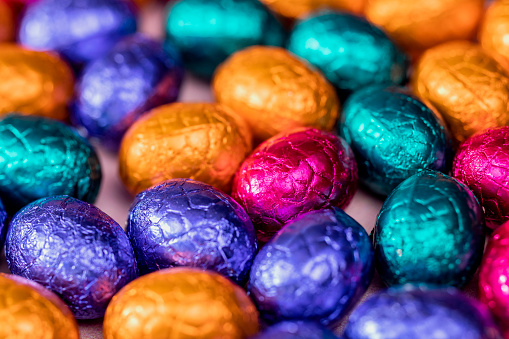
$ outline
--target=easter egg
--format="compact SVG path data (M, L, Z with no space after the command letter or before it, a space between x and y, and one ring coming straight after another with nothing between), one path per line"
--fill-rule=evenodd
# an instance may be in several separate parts
M261 0L261 2L265 4L273 11L288 19L304 18L311 13L319 11L325 8L331 8L340 11L347 11L357 13L361 13L365 4L365 0Z
M492 3L486 11L484 15L481 27L479 33L479 40L483 48L495 52L509 59L509 42L507 37L509 34L509 1L505 0L499 0Z

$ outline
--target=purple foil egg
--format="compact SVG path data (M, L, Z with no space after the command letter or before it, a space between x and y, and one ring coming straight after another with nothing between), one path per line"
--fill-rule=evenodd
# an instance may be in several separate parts
M284 321L268 328L254 337L252 339L337 339L339 338L326 328L314 322L300 321Z
M242 207L229 196L209 185L189 179L173 179L139 193L130 208L127 226L127 231L135 250L140 271L144 274L168 267L187 266L215 271L239 283L243 283L246 279L257 249L257 244L253 224Z
M341 138L331 133L311 128L307 128L278 135L262 143L243 163L235 176L233 185L232 196L244 207L254 223L259 241L266 242L286 223L307 212L330 207L345 207L351 200L357 188L357 167L353 153L347 143Z
M170 46L164 50L162 44L139 34L121 40L107 55L88 64L84 69L78 82L76 90L76 99L71 115L72 121L77 125L83 127L88 136L99 139L102 145L113 150L117 150L124 132L144 113L157 106L175 101L177 99L184 72L177 53L168 53Z
M493 229L496 228L509 219L509 127L502 127L500 128L486 131L483 133L474 135L463 142L460 146L453 163L453 176L467 185L474 193L485 210L485 217L487 226Z
M249 277L248 291L264 319L270 323L285 320L305 320L318 321L324 325L336 322L341 319L365 292L371 281L373 274L373 248L365 229L339 208L308 212L286 225L263 247L255 258Z
M41 199L29 204L15 215L10 224L7 235L5 251L8 265L12 273L37 282L59 295L72 310L77 319L92 319L102 317L111 298L125 285L137 277L137 269L134 252L126 233L113 219L94 206L82 201L66 196L55 196Z

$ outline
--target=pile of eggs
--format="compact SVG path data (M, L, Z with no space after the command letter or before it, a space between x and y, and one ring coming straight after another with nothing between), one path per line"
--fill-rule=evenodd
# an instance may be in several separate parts
M151 338L300 339L488 339L509 338L509 1L455 0L176 0L164 5L164 42L139 32L140 12L159 11L167 1L97 0L5 0L0 2L0 239L10 274L0 274L0 338L78 338L81 321L100 319L105 339ZM132 200L124 227L94 205L104 176L97 148L118 160L119 193ZM344 211L359 189L384 202L371 234ZM190 77L210 86L214 102L178 102L181 87ZM472 281L478 285L478 297L468 296L461 290ZM385 284L385 289L365 294L375 284Z

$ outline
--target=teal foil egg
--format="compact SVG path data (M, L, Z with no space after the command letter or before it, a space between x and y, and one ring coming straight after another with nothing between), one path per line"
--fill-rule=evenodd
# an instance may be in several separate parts
M47 196L66 195L91 203L95 201L101 183L101 169L98 157L88 142L67 125L51 119L41 117L10 114L3 117L0 121L0 197L9 212L14 212L31 202Z
M187 69L201 77L210 78L216 67L231 54L252 45L267 45L280 46L284 45L285 33L282 26L274 16L257 0L223 0L219 1L201 0L181 0L169 6L169 12L166 25L166 39L180 51Z
M483 213L480 205L470 188L451 177L435 171L423 171L409 178L399 185L390 195L384 203L380 212L372 235L374 240L376 266L380 276L387 285L398 285L408 283L426 283L442 285L462 286L470 280L479 265L483 253L485 237Z
M351 14L331 11L325 11L303 20L296 25L290 35L287 47L293 53L309 62L321 70L331 83L335 85L337 89L348 92L360 89L368 85L382 84L389 85L395 85L402 84L406 79L406 72L408 64L408 58L383 31L365 19Z
M433 111L417 98L406 92L403 88L393 87L386 88L368 87L351 95L345 103L342 115L338 127L340 134L350 145L355 154L359 170L359 177L362 183L377 194L387 195L399 184L404 180L422 170L426 169L447 172L450 166L452 155L452 142L449 134Z

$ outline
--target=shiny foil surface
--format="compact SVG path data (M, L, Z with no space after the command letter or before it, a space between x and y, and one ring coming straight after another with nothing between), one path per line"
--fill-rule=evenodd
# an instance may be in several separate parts
M169 267L188 266L215 271L239 283L244 283L257 250L255 230L249 217L242 207L229 196L207 184L188 179L173 179L144 191L137 196L130 209L127 224L127 232L136 254L139 269L142 274Z
M20 44L31 49L46 51L52 50L58 52L74 64L82 64L104 55L112 48L115 43L125 36L134 33L137 29L134 5L130 1L118 0L41 0L27 6L21 19L18 35L18 40Z
M306 126L329 130L333 128L339 113L339 101L334 89L327 81L322 74L309 66L285 50L280 48L258 46L249 48L234 54L218 68L212 83L213 91L218 102L225 104L244 117L249 124L256 140L260 142L281 132L285 132L297 127L302 127Z
M206 78L211 78L217 66L233 53L253 45L263 45L282 46L285 38L285 33L280 23L258 0L224 0L220 1L200 0L179 0L174 4L170 4L168 8L169 12L166 24L167 41L173 43L182 54L187 69L199 76Z
M31 202L40 198L55 195L68 195L91 203L95 202L100 186L102 177L99 159L95 151L89 143L72 129L63 123L43 117L9 114L0 119L0 197L10 211L14 212Z
M401 84L407 79L406 75L408 63L407 57L382 30L365 19L348 13L327 11L313 15L298 23L291 32L287 46L289 51L306 60L321 70L328 80L337 88L348 93L370 85L384 84L389 85L396 85Z
M0 115L12 112L20 112L25 114L45 116L65 121L68 117L67 105L72 98L74 82L72 71L65 62L53 55L41 52L31 51L12 44L5 44L0 46L0 77L2 81L0 88Z
M483 252L485 239L483 213L481 206L470 189L455 179L439 172L428 171L418 173L401 183L389 196L382 206L373 234L377 271L384 282L388 285L399 285L407 283L426 283L443 285L464 286L474 274L480 262Z
M149 274L137 279L128 285L115 296L109 306L104 321L104 339L170 338L175 339L244 339L253 335L258 332L258 313L252 302L243 290L232 282L216 273L203 271L191 268L171 268Z
M500 333L495 326L487 309L478 301L466 296L459 291L453 288L426 287L425 285L406 285L402 287L391 288L373 295L357 308L350 316L344 335L344 339L378 339L382 338L401 339L460 339L501 339Z
M15 18L13 9L4 1L0 1L0 42L5 42L13 40L15 32Z
M265 4L273 11L286 18L293 19L302 18L313 12L328 8L340 11L346 11L360 14L364 7L366 0L261 0L261 2Z
M428 50L424 53L417 66L413 75L413 89L418 96L428 101L439 110L449 126L454 138L459 142L463 141L474 133L490 128L509 125L509 74L499 62L490 54L479 46L465 41L458 41L441 45Z
M7 217L7 212L4 205L0 199L0 252L3 248L6 234L8 226Z
M474 37L483 12L484 0L416 0L412 1L402 0L367 0L365 12L367 19L384 29L396 42L407 50L418 52L442 43L453 40L470 39Z
M484 15L482 24L479 33L479 40L483 48L495 52L509 59L509 39L507 38L509 35L509 0L499 0L492 3L486 11Z
M326 328L314 322L300 321L283 321L272 326L266 329L252 339L337 339L339 338Z
M55 196L38 200L24 208L15 215L9 226L5 247L5 252L8 265L12 273L37 282L56 293L72 310L77 319L93 319L102 317L111 298L126 284L137 277L137 271L135 255L126 233L113 219L94 206L67 196Z
M307 128L278 135L262 143L242 164L235 177L231 196L238 201L245 209L253 222L257 231L257 236L260 241L267 242L286 223L304 213L333 206L340 207L346 207L353 197L357 187L357 167L353 152L344 140L328 132L315 129Z
M491 228L496 228L504 222L509 220L509 185L507 178L509 175L509 127L503 127L486 131L471 137L461 144L455 156L453 164L453 176L467 185L474 193L482 205L484 209L487 226Z
M245 122L232 111L223 105L212 103L176 103L161 106L151 111L135 123L127 132L123 138L119 155L119 166L120 176L126 187L132 194L136 194L154 185L173 178L189 178L201 181L226 192L230 191L234 174L244 159L252 151L251 133Z
M433 111L416 97L408 93L404 88L394 87L384 88L370 87L356 92L349 97L345 104L338 127L341 135L352 148L356 156L361 181L377 194L387 195L400 183L417 172L427 169L445 172L449 171L452 154L452 141L447 131Z
M183 74L178 55L170 55L165 52L161 44L140 34L122 40L106 55L88 64L83 71L77 85L77 97L71 117L75 124L84 128L88 136L99 140L103 146L113 150L118 150L122 136L129 127L145 112L157 106L175 101L178 96Z
M1 273L0 276L0 317L1 321L0 332L0 338L7 339L43 339L47 338L56 339L79 339L78 326L69 308L54 294L40 285L26 279L16 276Z
M318 321L324 325L333 325L345 315L359 300L370 284L374 272L373 257L373 249L368 236L362 226L339 208L331 208L307 213L287 225L270 241L263 247L255 258L250 274L248 292L260 311L262 317L269 322L278 322L282 320L307 320Z

